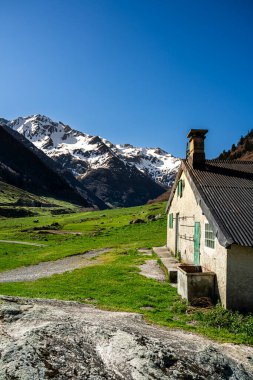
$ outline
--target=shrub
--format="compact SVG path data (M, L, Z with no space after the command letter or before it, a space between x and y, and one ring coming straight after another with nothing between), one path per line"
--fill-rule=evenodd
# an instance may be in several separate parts
M170 308L171 311L177 314L186 313L187 309L187 301L183 300L179 300L173 303L173 304Z
M243 333L249 336L253 336L253 316L250 314L244 315L236 311L236 312L229 310L224 309L219 303L218 305L206 313L202 313L198 312L195 317L202 322L203 325L220 329L225 329L232 333Z

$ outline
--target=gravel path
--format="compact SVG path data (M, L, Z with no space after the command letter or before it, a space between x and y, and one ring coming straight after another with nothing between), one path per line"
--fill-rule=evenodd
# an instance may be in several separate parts
M166 278L164 272L160 266L158 264L156 260L147 260L145 263L138 267L142 270L141 271L140 274L148 278L151 278L160 281L165 281Z
M50 276L54 274L58 274L84 267L89 266L94 264L94 261L88 260L111 250L109 249L103 249L99 250L96 250L84 253L85 254L76 255L57 260L56 261L42 262L36 265L27 266L0 273L0 282L10 282L33 281L37 279Z
M149 256L152 256L152 249L142 248L137 250L139 251L138 252L141 254Z
M45 244L41 244L29 242L18 241L6 240L0 240L0 243L4 243L17 244L25 245L34 246L39 246L37 247L45 246Z

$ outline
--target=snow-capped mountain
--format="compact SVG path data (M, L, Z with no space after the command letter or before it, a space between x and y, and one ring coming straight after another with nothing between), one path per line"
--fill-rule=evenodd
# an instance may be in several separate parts
M92 136L73 129L61 122L55 122L46 116L38 115L25 117L20 117L12 121L7 122L7 125L24 136L50 157L59 162L64 168L69 170L80 180L100 197L106 201L115 205L127 205L138 204L162 193L166 188L172 184L181 161L170 154L158 148L138 148L128 144L122 145L115 145L103 138L98 136ZM118 181L122 182L124 176L129 179L127 183L123 186L124 181L119 185ZM148 187L148 191L141 188L142 181L144 187ZM142 193L140 200L136 192ZM133 200L137 195L137 200ZM131 201L128 199L130 194ZM132 181L128 182L130 177Z
M122 145L116 145L111 148L115 153L119 157L124 161L131 165L133 165L139 170L144 173L148 175L154 180L158 183L166 186L170 186L174 181L178 168L180 164L180 160L174 157L170 154L163 150L159 148L151 148L135 147L129 144Z
M106 204L83 186L70 172L63 169L56 161L51 159L43 152L37 148L28 140L23 136L6 125L0 124L0 179L2 188L2 183L6 183L37 195L49 197L74 203L84 207L104 209L107 208Z

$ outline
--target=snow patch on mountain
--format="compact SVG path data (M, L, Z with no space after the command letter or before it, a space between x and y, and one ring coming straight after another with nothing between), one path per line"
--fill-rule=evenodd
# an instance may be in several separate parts
M138 170L147 175L160 184L167 186L173 182L180 163L179 159L159 148L151 148L135 147L129 144L115 145L109 141L98 136L93 136L73 129L61 122L55 122L43 115L34 115L26 117L20 117L7 123L8 126L25 136L29 140L38 148L42 150L50 157L59 161L67 169L71 170L76 177L84 177L89 171L100 168L109 168L114 157L118 158L126 165L135 166Z

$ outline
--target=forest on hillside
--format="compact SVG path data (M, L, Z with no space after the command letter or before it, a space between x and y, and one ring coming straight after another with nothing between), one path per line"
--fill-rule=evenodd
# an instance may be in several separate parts
M245 160L253 160L253 129L251 129L245 136L241 136L240 140L238 141L237 145L233 144L231 148L228 151L224 150L223 151L218 158L222 160L232 160L236 159Z

